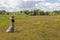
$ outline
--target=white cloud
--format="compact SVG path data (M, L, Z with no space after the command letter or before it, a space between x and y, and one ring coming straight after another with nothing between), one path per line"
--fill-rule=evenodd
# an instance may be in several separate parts
M0 5L6 5L6 7L12 7L13 8L18 5L18 0L17 1L13 0L6 0L1 2L3 3Z
M22 0L25 1L46 1L44 0Z
M32 9L34 5L34 4L37 2L33 0L27 1L29 0L3 0L1 1L0 2L0 9L13 10L13 12L16 8L17 10L20 9L25 9L23 8L28 9L29 7L29 10L31 6L31 10ZM43 0L39 0L41 1ZM25 1L27 2L24 2Z
M39 3L35 5L37 9L38 8L39 8L43 10L50 10L48 11L53 10L60 10L60 3Z
M23 2L20 0L0 0L0 9L1 9L5 10L4 9L9 10L13 10L13 9L17 7L15 6L22 5L21 3Z
M60 3L60 0L58 0L59 1Z
M36 9L34 8L45 10L60 10L60 3L56 3L44 2L46 0L0 0L0 9L4 9L9 11L13 11L25 9Z

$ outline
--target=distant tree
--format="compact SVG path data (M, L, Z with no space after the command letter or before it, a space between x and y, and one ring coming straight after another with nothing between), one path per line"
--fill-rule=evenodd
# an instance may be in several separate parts
M27 10L26 10L23 12L27 15L29 15L31 13Z
M9 12L7 12L6 15L9 15Z
M45 13L46 12L42 11L41 10L40 15L45 15Z
M33 16L33 11L30 11L30 15Z
M46 13L45 11L45 15L49 15L49 14L48 10Z
M2 15L3 15L7 12L5 10L2 10Z
M0 9L0 14L1 16L2 12Z
M33 13L34 16L38 15L38 10L34 10Z
M20 11L20 13L23 13L23 11Z

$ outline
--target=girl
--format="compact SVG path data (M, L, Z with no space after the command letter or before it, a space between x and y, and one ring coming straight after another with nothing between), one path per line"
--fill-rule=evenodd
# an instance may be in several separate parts
M12 23L10 27L9 25L9 28L5 31L8 32L14 32L14 16L11 16L10 18Z

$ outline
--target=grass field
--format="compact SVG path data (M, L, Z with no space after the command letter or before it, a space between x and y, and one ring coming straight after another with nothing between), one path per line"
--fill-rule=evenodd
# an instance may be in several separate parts
M60 40L60 16L15 16L15 29L14 27L15 31L14 33L7 33L5 32L8 27L10 26L11 22L9 18L11 16L0 16L0 40Z

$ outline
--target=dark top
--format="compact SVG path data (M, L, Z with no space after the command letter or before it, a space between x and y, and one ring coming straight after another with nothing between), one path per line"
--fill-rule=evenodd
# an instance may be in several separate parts
M14 24L14 20L10 20L13 22Z
M14 16L11 16L11 20L14 24Z

